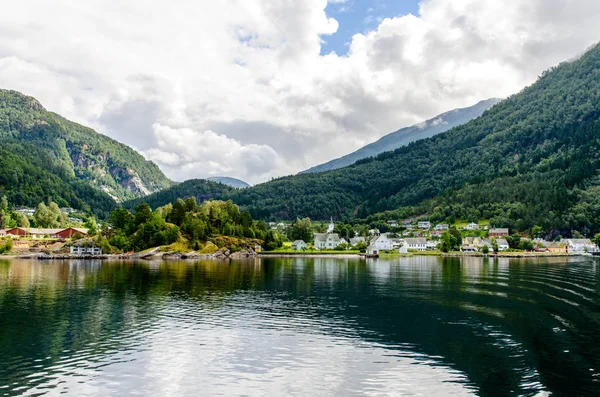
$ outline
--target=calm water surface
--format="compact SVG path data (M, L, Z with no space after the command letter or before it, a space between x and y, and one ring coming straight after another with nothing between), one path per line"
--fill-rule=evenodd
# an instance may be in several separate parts
M591 258L526 260L437 258L417 257L374 261L346 259L268 259L234 262L67 262L0 261L0 396L26 395L121 396L241 395L262 396L379 396L402 395L437 396L457 395L600 396L600 261Z

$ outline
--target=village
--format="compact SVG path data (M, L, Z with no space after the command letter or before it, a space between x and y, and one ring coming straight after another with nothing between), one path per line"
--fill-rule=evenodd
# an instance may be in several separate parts
M434 225L428 221L420 221L416 222L406 221L402 223L402 231L396 232L381 233L376 229L371 229L367 236L358 236L347 239L334 232L335 225L332 219L326 233L314 233L313 242L306 242L302 240L296 240L290 245L293 251L319 250L337 250L341 247L350 250L363 249L367 256L378 256L382 254L400 254L434 252L441 251L444 233L448 233L451 229L450 224L440 224ZM547 241L541 238L532 238L518 236L519 241L516 245L508 228L493 228L475 223L470 223L457 230L460 235L460 243L457 252L466 254L479 253L483 254L522 251L556 254L591 255L600 253L599 245L586 238L559 238L559 241ZM389 228L400 228L398 221L388 221Z
M12 251L20 254L35 253L40 253L49 251L72 255L77 257L94 256L99 256L103 255L102 248L97 246L92 240L87 238L89 230L86 228L73 227L61 228L33 228L16 227L8 229L0 229L0 238L4 240L10 239Z

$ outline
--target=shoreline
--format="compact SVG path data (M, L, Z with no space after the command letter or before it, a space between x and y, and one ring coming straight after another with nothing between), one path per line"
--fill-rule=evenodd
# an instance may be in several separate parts
M346 254L342 253L292 253L262 252L257 254L234 256L216 256L209 254L200 254L192 255L168 253L165 255L158 255L151 253L140 253L127 255L121 254L94 256L48 255L0 255L0 259L11 260L19 259L24 260L37 260L42 261L65 260L153 260L175 261L214 260L265 258L323 258L346 259L389 259L413 257L469 258L511 258L515 259L526 258L551 258L562 257L566 258L573 257L595 257L591 255L567 253L547 253L525 252L514 252L494 255L492 254L485 255L480 253L449 253L423 254L419 253L397 254L382 254L377 258L369 257L364 254L350 253Z

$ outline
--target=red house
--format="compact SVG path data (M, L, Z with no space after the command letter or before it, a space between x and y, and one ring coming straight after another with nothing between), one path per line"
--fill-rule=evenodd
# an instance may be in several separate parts
M70 238L77 234L79 234L83 236L86 236L88 232L88 229L78 228L70 228L72 227L65 229L58 232L56 234L57 237L63 239Z
M9 235L21 236L25 236L29 235L28 231L25 229L20 227L16 227L11 229L6 230L6 234Z

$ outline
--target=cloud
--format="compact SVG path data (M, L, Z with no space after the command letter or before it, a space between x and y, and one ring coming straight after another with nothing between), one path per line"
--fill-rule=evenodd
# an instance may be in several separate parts
M428 119L453 108L471 105L485 98L509 96L532 82L545 69L579 54L600 38L600 3L596 0L515 0L507 3L488 0L422 0L418 14L383 19L374 30L353 36L347 55L321 54L322 41L338 30L338 22L326 15L327 0L286 1L226 0L221 2L156 0L152 4L139 0L124 3L90 0L82 3L31 0L8 3L0 15L0 86L36 96L47 108L135 147L154 160L174 179L230 174L255 183L277 176L292 173L345 154L392 131ZM219 149L219 155L212 156L206 144ZM165 138L165 130L175 137L172 142ZM184 142L196 142L194 151Z
M153 133L154 147L141 153L148 159L157 162L166 172L168 176L190 179L196 177L199 173L204 176L212 176L227 175L245 180L250 180L256 177L263 179L268 178L273 169L281 169L287 171L285 162L271 146L252 144L244 145L238 141L210 130L201 132L186 128L176 129L159 124L153 124Z

